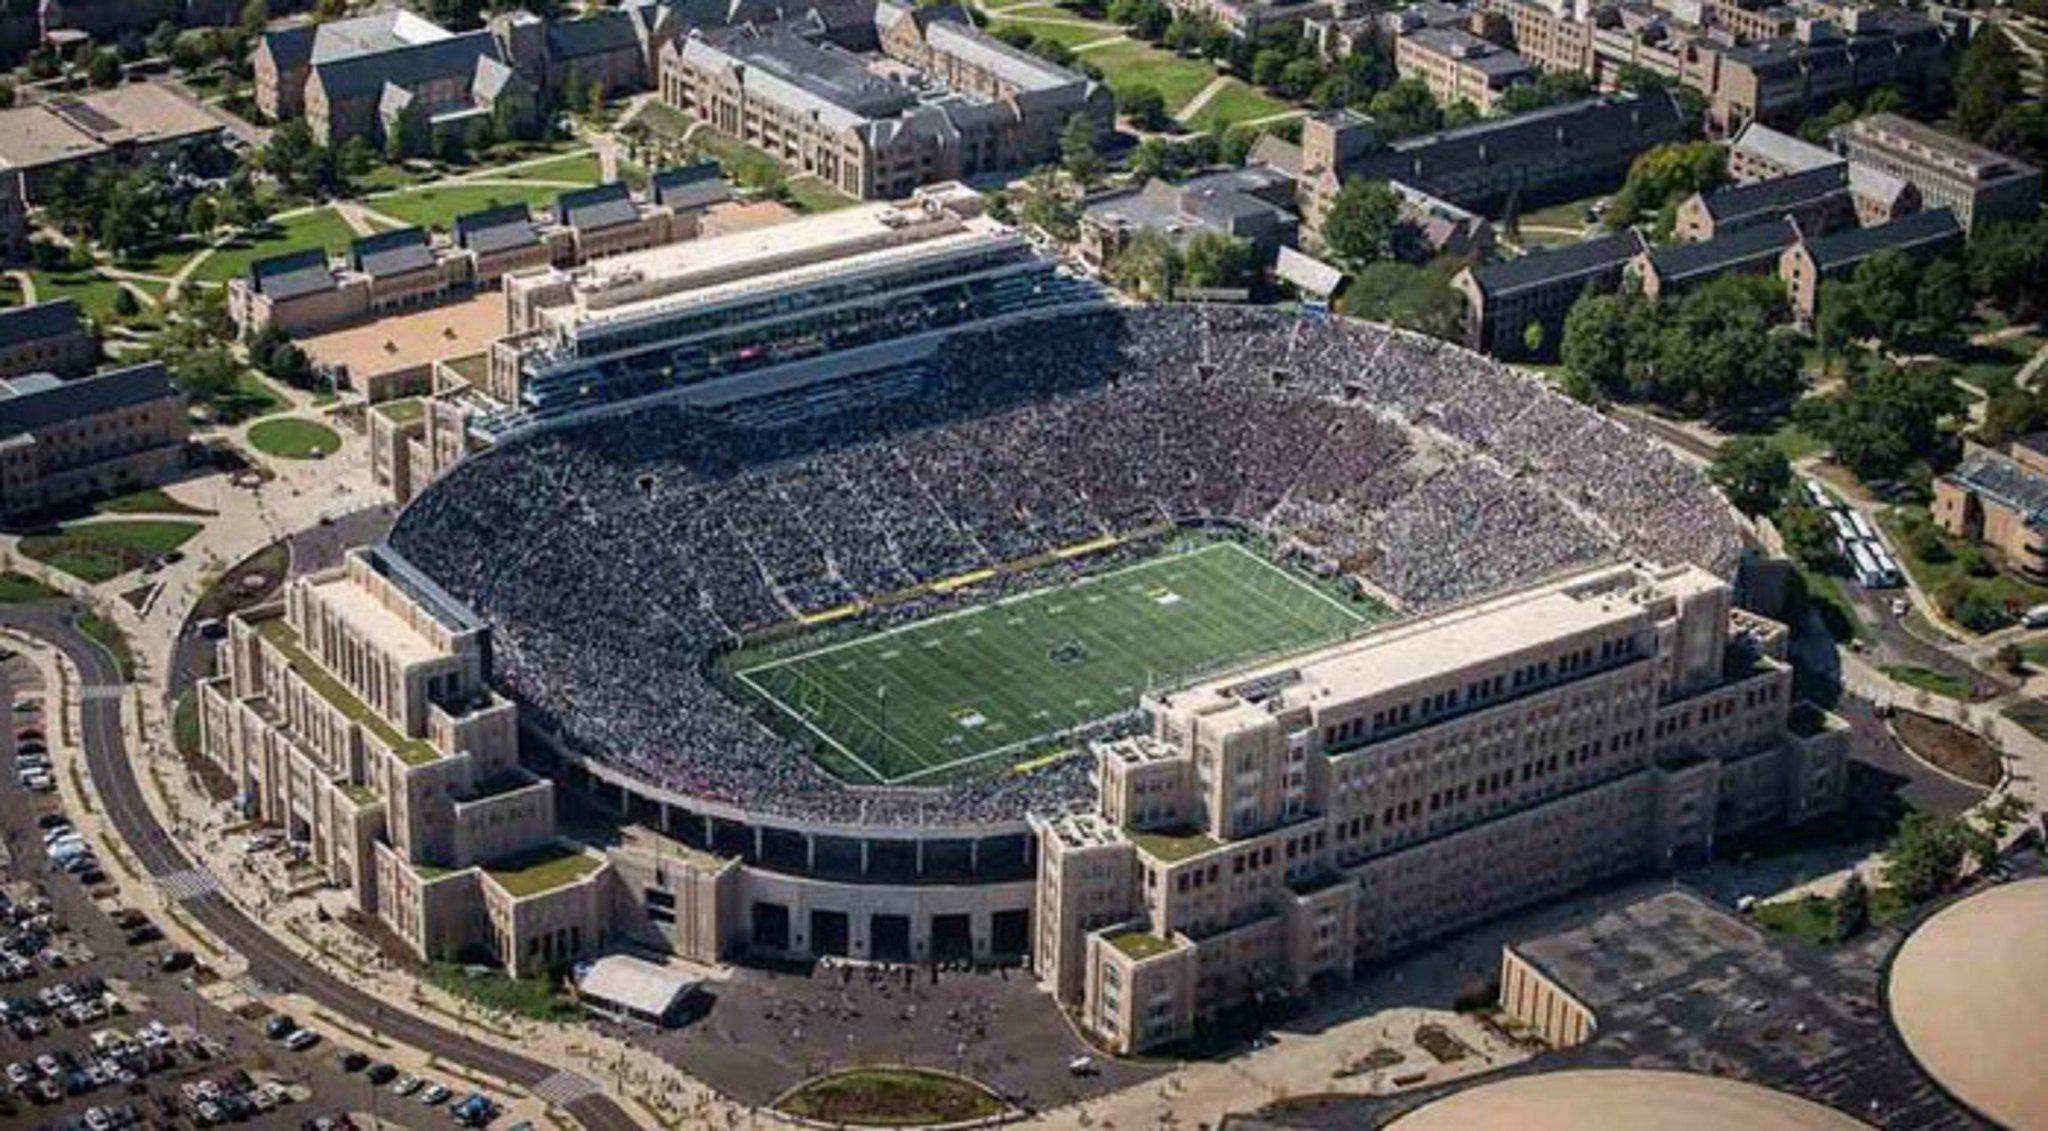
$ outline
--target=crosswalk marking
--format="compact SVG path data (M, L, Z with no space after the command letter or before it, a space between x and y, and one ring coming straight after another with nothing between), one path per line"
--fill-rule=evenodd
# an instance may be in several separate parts
M600 1090L593 1082L578 1074L564 1070L555 1072L531 1089L533 1095L548 1105L566 1107L588 1096L597 1094Z
M106 700L111 699L116 700L124 698L130 689L126 685L92 684L82 686L80 693L82 701Z
M184 902L219 890L219 883L210 872L196 868L190 868L157 877L155 882L167 897L175 902Z

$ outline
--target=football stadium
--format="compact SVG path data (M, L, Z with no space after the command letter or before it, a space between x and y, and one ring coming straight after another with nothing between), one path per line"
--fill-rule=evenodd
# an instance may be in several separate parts
M401 513L390 546L492 626L495 676L551 750L625 795L716 817L703 836L755 849L751 824L1022 831L1025 812L1086 800L1089 776L1079 739L1128 727L1142 693L1605 560L1691 561L1728 577L1740 552L1736 523L1700 477L1653 444L1520 372L1450 345L1372 324L1248 308L1175 306L1057 312L958 331L902 365L802 382L760 378L769 393L741 402L652 404L515 438L458 465Z

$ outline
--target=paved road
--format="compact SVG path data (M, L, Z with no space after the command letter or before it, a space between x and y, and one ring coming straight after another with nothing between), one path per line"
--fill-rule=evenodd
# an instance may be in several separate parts
M558 1073L552 1067L391 1008L356 987L301 959L216 890L185 900L183 908L217 938L246 959L251 977L264 984L301 993L361 1026L443 1059L531 1089ZM111 656L73 626L69 603L45 602L0 608L0 622L44 639L67 654L86 686L81 705L84 750L88 766L111 821L150 876L161 877L189 871L196 866L171 839L145 803L125 746L119 698L92 695L90 688L119 684L120 676ZM594 1092L566 1105L566 1109L589 1131L629 1131L638 1125L613 1100Z

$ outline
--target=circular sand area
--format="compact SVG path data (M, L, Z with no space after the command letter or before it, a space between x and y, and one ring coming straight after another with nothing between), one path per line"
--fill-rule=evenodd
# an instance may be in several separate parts
M2048 1016L2048 878L1997 886L1946 908L1917 928L1901 947L1890 972L1889 1001L1893 1019L1911 1054L1945 1089L1984 1116L2010 1127L2048 1127L2048 1065L2042 1058L2041 1027Z
M1393 1122L1389 1131L1471 1131L1497 1128L1524 1131L1712 1131L1855 1131L1864 1125L1834 1110L1797 1097L1739 1081L1681 1072L1619 1069L1569 1071L1520 1077L1455 1093Z

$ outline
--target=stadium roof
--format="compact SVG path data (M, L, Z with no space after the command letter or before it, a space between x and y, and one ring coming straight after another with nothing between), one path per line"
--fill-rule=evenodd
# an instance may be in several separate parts
M38 340L69 335L80 331L79 307L70 296L0 311L0 345L10 346Z
M160 362L148 362L74 381L57 383L31 382L25 390L1 382L6 392L0 395L0 439L11 439L59 423L87 416L137 406L177 395L167 368Z
M1581 1069L1525 1075L1469 1087L1432 1102L1388 1124L1388 1131L1464 1131L1475 1128L1514 1128L1518 1131L1637 1131L1644 1128L1675 1131L1859 1131L1865 1124L1810 1100L1743 1081L1684 1071L1630 1069Z

